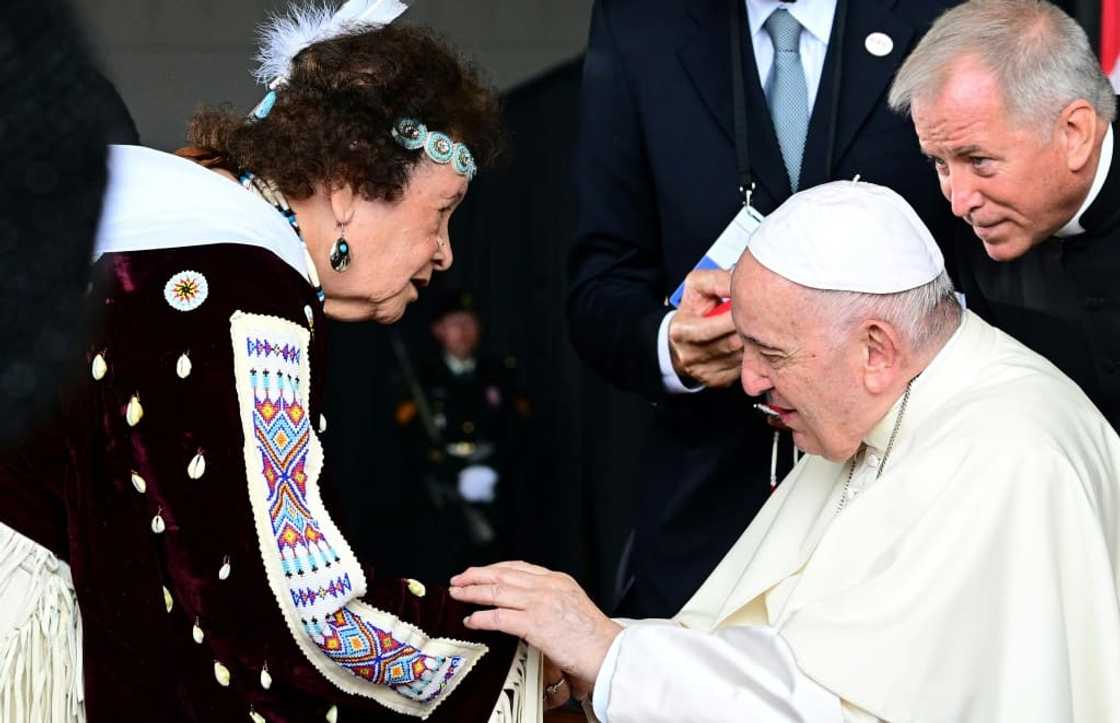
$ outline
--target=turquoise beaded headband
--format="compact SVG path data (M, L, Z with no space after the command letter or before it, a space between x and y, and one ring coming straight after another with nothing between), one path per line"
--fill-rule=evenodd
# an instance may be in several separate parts
M409 150L423 149L433 162L443 165L451 164L455 171L472 181L477 172L477 166L472 154L466 145L452 140L447 134L437 131L429 131L423 123L411 118L400 118L390 132L399 145ZM277 99L277 89L270 90L258 105L251 111L250 116L261 121L269 115Z
M401 118L392 130L392 135L399 145L409 150L423 149L433 162L443 165L450 164L456 172L470 180L477 174L477 167L472 154L466 145L452 140L447 134L437 131L429 131L423 123L411 118Z

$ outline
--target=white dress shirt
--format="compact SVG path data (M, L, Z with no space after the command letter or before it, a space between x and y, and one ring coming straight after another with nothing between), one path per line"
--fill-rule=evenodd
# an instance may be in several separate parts
M761 86L765 89L773 62L774 52L771 38L764 25L774 11L784 7L803 27L799 49L808 92L809 108L813 107L819 88L836 8L836 0L798 0L794 2L782 2L778 0L746 0L748 23Z
M772 41L764 26L765 22L776 9L784 8L804 27L800 39L800 51L802 66L805 73L810 109L814 105L821 79L836 8L836 0L797 0L793 2L782 2L778 0L745 0L750 34L761 85L764 89L773 63L774 50ZM665 390L674 394L697 392L704 386L686 387L672 365L667 328L676 312L672 312L663 319L659 328L658 343L659 365Z

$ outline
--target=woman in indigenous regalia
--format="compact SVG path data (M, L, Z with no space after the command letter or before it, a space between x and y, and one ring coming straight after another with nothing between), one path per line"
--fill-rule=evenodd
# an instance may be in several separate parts
M14 723L51 721L359 721L416 718L468 722L536 720L539 716L540 667L513 638L469 631L461 623L469 610L424 581L388 578L356 559L337 523L348 500L331 494L321 440L328 427L323 411L325 318L393 323L435 274L453 263L447 223L480 164L495 156L500 140L495 97L448 47L424 30L388 24L406 8L393 0L352 0L339 11L306 9L276 20L265 29L259 76L269 93L248 118L204 110L190 124L191 147L175 156L135 146L114 146L88 301L91 316L79 384L65 391L57 418L0 461L0 719ZM394 510L374 509L364 519L376 526ZM440 536L417 520L415 535ZM409 540L386 539L385 555Z

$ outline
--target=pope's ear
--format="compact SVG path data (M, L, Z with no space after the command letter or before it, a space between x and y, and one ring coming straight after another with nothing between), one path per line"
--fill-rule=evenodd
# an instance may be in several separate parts
M868 320L861 326L861 337L864 355L864 383L869 393L880 394L892 387L901 367L901 354L900 337L896 329L888 323L875 320Z

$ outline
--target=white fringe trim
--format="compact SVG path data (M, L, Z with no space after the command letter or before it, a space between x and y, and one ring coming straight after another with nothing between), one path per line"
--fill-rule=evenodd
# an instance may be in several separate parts
M518 647L497 703L487 723L542 723L543 715L542 659L540 651L521 642Z
M82 659L82 636L81 619L68 565L45 548L0 523L0 620L8 621L0 627L0 721L7 723L85 723Z

